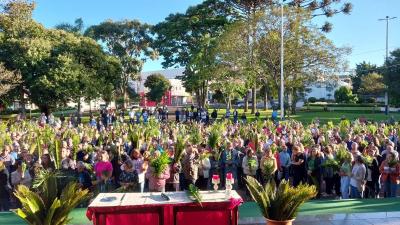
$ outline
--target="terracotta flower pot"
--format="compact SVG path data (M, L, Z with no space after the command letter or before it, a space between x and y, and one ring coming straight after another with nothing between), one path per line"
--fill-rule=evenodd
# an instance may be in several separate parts
M284 221L280 221L272 220L267 218L266 221L267 221L267 225L292 225L292 222L295 220L293 219Z

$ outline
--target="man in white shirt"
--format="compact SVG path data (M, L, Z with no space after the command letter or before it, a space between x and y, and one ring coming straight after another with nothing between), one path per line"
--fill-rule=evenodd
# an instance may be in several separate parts
M134 123L135 119L134 121L135 117L135 112L133 108L131 108L131 110L129 112L130 123L133 124L134 124Z

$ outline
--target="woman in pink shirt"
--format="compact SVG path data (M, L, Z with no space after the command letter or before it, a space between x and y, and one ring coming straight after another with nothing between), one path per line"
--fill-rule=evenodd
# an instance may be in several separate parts
M107 185L111 184L111 180L110 179L112 175L113 168L111 163L109 160L109 156L106 150L100 150L98 153L98 162L95 164L94 169L96 176L97 180L95 183L99 185L98 187L100 192L106 192L107 190Z

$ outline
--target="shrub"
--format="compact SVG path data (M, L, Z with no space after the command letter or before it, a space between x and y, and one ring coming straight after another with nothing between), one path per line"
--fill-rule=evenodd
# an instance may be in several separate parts
M366 102L369 103L376 103L376 98L372 97L370 97L366 99Z
M358 99L356 95L353 95L351 88L350 88L346 86L343 86L341 87L335 91L334 96L336 102L339 103L356 103Z
M308 102L313 103L314 103L318 100L314 97L310 97L309 99L308 97Z

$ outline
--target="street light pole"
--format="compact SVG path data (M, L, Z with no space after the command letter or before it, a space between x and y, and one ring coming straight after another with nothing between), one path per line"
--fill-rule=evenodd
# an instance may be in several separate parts
M283 121L284 117L284 80L283 76L284 70L284 44L283 37L284 39L284 34L283 30L284 26L283 22L284 22L283 12L283 8L284 0L282 0L281 5L281 63L280 61L281 65L280 84L280 112L281 110L280 116Z
M389 37L388 39L389 33L389 20L392 20L398 18L396 17L391 17L387 16L383 19L379 19L379 21L386 21L386 52L385 65L386 65L389 55L388 47L388 43ZM389 111L388 100L388 92L386 89L385 94L385 115L388 115Z

